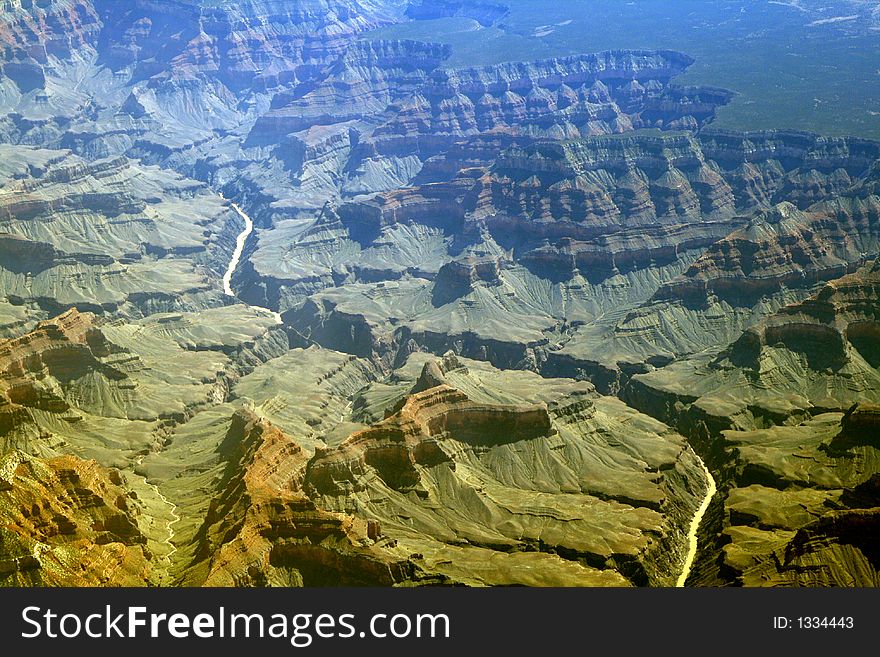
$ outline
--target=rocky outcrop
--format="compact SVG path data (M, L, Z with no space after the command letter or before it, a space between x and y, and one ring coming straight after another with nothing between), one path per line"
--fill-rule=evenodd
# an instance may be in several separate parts
M450 232L462 229L465 215L468 210L467 201L473 197L473 191L483 173L479 168L463 172L450 182L396 190L353 202L343 204L338 211L339 219L349 231L353 238L366 245L373 241L387 228L400 223L433 225Z
M431 73L451 55L449 46L408 41L370 41L358 43L348 49L329 67L320 83L306 82L294 87L292 91L276 94L272 101L272 109L258 120L250 136L252 142L276 143L280 136L305 130L315 125L329 125L381 115L393 103L415 93Z
M551 421L546 408L538 406L534 408L475 404L460 392L448 386L441 385L412 395L397 413L380 424L353 435L337 449L318 453L309 464L304 484L319 495L341 495L357 487L369 468L373 469L387 485L396 490L406 491L419 484L418 466L430 467L452 459L444 452L442 441L447 436L473 447L490 447L548 436L551 432Z
M693 582L697 584L732 583L749 586L876 586L878 563L871 542L877 498L876 436L878 375L873 357L878 345L874 329L877 265L873 263L824 285L811 297L784 307L754 325L716 358L696 357L650 373L635 375L622 395L631 405L674 424L700 446L722 476L721 496L711 508L702 559Z
M0 27L0 47L3 53L0 77L10 79L21 94L44 90L46 85L46 74L44 68L52 65L52 58L69 58L75 51L93 44L102 25L92 0L51 0L44 2L34 2L30 0L9 0L0 7L3 17Z
M705 154L729 172L728 178L740 201L740 207L754 207L787 200L801 209L845 190L870 167L872 162L879 156L876 142L849 138L828 138L806 133L783 131L750 132L740 134L722 131L706 131L699 138Z
M718 474L720 493L712 503L701 531L699 556L690 585L787 586L876 586L878 563L872 540L877 504L876 377L875 371L868 377L850 364L839 371L810 372L808 365L786 356L787 346L765 347L759 373L741 375L725 360L688 378L684 367L671 366L652 374L635 376L624 394L629 403L658 417L664 417L690 436ZM842 412L852 400L866 397L872 401L861 401ZM685 364L693 372L694 362Z
M641 134L541 143L509 148L499 155L491 169L477 168L462 169L452 180L387 193L341 206L340 218L362 244L396 223L442 223L443 230L462 232L460 219L483 222L500 242L527 244L518 254L539 275L568 278L578 269L594 280L665 261L674 262L681 252L709 247L744 222L740 215L767 207L780 196L804 200L793 188L798 180L811 177L828 180L828 186L814 191L819 198L832 198L839 191L834 182L839 174L848 186L852 176L863 175L877 151L876 143L840 140L833 149L827 141L812 135L780 133L743 134L715 133L698 137L688 134ZM760 188L744 186L741 178L746 163L768 173ZM772 223L783 207L763 221ZM528 248L543 239L555 241ZM708 156L701 142L709 143Z
M598 396L588 384L573 384L522 373L506 373L447 354L442 360L413 356L412 366L422 362L421 375L407 375L398 402L386 411L386 418L354 433L335 447L318 449L306 469L302 487L323 504L378 521L384 534L406 551L417 552L424 571L469 584L538 581L566 586L617 583L661 583L669 577L681 552L683 535L671 529L672 520L688 513L701 484L692 457L675 437L643 418L638 419L618 403ZM627 422L639 427L630 436L644 447L637 458L621 443ZM607 514L630 528L628 537L598 519ZM518 568L530 562L543 564L542 572L529 575ZM495 564L493 572L476 564L487 558Z
M377 523L323 510L304 494L300 484L308 459L299 445L274 426L246 411L235 414L225 440L219 447L227 464L218 488L220 492L212 501L197 536L196 562L208 561L204 567L197 567L190 577L198 577L203 585L263 585L362 585L385 586L416 578L417 568L406 560L393 557L375 545L381 531Z
M394 16L378 3L366 3L355 0L322 0L318 2L285 2L277 0L249 0L239 3L188 3L175 0L141 0L123 4L98 0L105 22L112 29L104 30L101 51L107 62L116 68L135 65L148 75L156 74L161 65L173 62L176 77L189 77L205 73L212 74L230 88L264 88L276 86L280 81L295 80L316 62L326 61L339 53L357 33L389 21Z
M739 366L759 369L764 347L783 348L802 355L813 370L820 371L827 369L838 370L854 359L864 363L863 367L873 368L880 364L880 332L873 309L877 305L880 286L880 265L875 261L857 272L829 282L815 295L801 302L784 307L755 326L748 329L729 351L729 360Z
M120 473L72 456L38 459L13 451L0 456L0 586L142 586L156 583L146 537L139 528L137 518L143 510L137 496L128 489Z
M197 411L224 401L231 382L263 361L281 354L289 347L286 336L267 313L237 319L235 309L218 309L201 315L160 315L137 325L113 324L74 310L38 324L34 330L18 338L0 341L0 450L17 449L40 457L72 452L94 458L105 465L124 468L128 461L161 448L167 429L192 417ZM172 361L180 367L175 376L169 378L166 367ZM215 323L225 328L213 330Z
M876 548L880 535L880 508L830 513L799 530L792 541L787 545L783 570L791 574L792 584L813 586L820 585L877 586L880 575L880 556Z
M870 183L860 183L841 195L813 205L803 212L787 201L757 214L747 224L715 243L680 276L662 285L644 306L629 313L615 329L615 336L645 353L663 344L662 350L672 355L701 350L718 344L717 335L705 330L723 315L725 340L734 340L740 332L784 306L807 298L825 283L854 271L877 255L880 245L876 228L880 207L880 199L870 191ZM818 341L833 336L819 325L804 328L803 338L808 341L810 331ZM669 323L669 317L675 317L681 329L672 331L658 328ZM774 337L787 331L785 325L767 328ZM744 336L743 348L756 344L754 334ZM798 334L797 319L793 316L787 321ZM844 343L839 341L830 346L839 353Z
M767 424L790 424L820 413L846 411L855 428L862 422L870 422L872 404L879 402L875 354L878 348L878 337L873 329L877 289L877 264L872 262L856 272L825 284L815 295L783 307L751 326L717 355L703 355L670 364L656 371L634 375L623 394L629 403L688 432L698 431L705 439L726 429L756 429ZM850 419L845 419L842 435L834 444L845 445Z
M542 194L535 193L534 198L547 198L541 206L527 208L531 215L540 210L557 220L567 212L585 213L589 221L620 221L621 216L634 223L708 220L746 213L785 200L803 209L818 201L830 198L848 188L857 177L864 176L880 154L878 143L855 139L829 139L805 133L776 132L744 133L701 131L700 135L643 133L560 142L541 143L505 151L496 162L497 175L510 177L510 183L540 182ZM516 204L518 195L509 193Z
M712 118L716 107L730 101L727 91L712 89L670 89L669 80L684 71L693 62L686 55L665 51L613 51L599 54L469 69L439 69L431 74L418 94L398 104L395 117L374 131L371 140L378 154L393 155L416 153L424 160L449 148L454 142L473 135L497 132L555 139L562 139L621 132L636 127L696 127Z
M16 146L0 146L0 151L9 163L0 173L5 193L0 194L0 252L5 254L0 263L4 296L19 303L38 303L51 313L75 306L100 313L122 309L135 316L163 310L188 309L219 304L223 293L219 281L232 248L239 220L227 203L200 184L166 171L152 170L120 156L91 163L66 151L52 151ZM83 289L83 278L90 280L89 289ZM161 274L157 274L157 262L162 260ZM19 170L30 172L23 180Z
M812 206L807 212L798 211L792 204L784 203L756 216L748 225L715 244L706 253L682 278L660 289L655 297L659 300L694 297L699 300L709 293L736 304L752 305L748 301L774 292L783 287L806 287L820 281L837 278L864 262L865 258L877 254L878 246L872 218L880 215L880 202L876 196L864 200L851 197Z
M841 420L841 431L828 445L828 454L842 455L851 454L851 448L869 446L880 447L877 442L878 432L880 428L880 405L868 403L858 403L849 408ZM880 479L876 475L874 479Z
M123 371L104 363L102 359L120 350L106 340L105 336L94 325L91 316L81 314L74 310L55 319L41 323L36 330L23 337L0 342L0 441L12 431L33 422L32 411L47 411L63 415L71 408L63 392L64 385L92 371L99 371L108 379L120 381L128 377Z
M437 307L445 305L451 301L466 295L474 291L474 285L478 280L491 285L497 285L501 283L500 275L501 263L498 257L484 257L452 261L442 266L438 272L435 281L432 303Z
M318 75L320 81L307 80L275 95L270 109L258 119L248 138L248 145L269 145L284 141L286 136L313 128L357 122L359 138L352 145L347 168L335 170L345 179L338 192L354 194L398 187L412 179L426 161L458 147L460 141L487 137L480 154L483 163L490 163L501 150L487 143L506 139L548 137L553 139L619 132L637 126L693 128L712 117L716 105L727 103L728 95L722 90L671 88L668 81L689 66L690 60L679 53L628 51L472 69L445 69L440 67L451 53L448 47L407 41L381 41L355 44Z
M580 371L607 391L616 390L633 373L645 371L682 354L725 345L763 316L807 295L820 283L852 270L876 251L869 161L878 145L858 140L832 140L799 133L713 133L641 132L568 141L511 144L491 165L461 169L453 178L359 198L325 211L312 227L299 233L296 246L278 243L275 253L258 246L248 278L273 290L274 298L290 303L289 321L321 343L364 356L397 347L410 338L429 350L454 348L478 358L479 349L467 350L473 333L462 327L450 335L451 321L433 310L452 304L477 324L496 322L493 340L523 345L514 361L492 361L501 366L525 364L536 372ZM594 326L590 299L618 293L612 325ZM339 292L319 301L322 288L391 282L395 291ZM801 203L814 192L826 200L801 210L792 202L772 203L788 193ZM482 140L463 144L454 158L479 157ZM498 262L494 274L479 276L469 262ZM394 322L373 320L378 306L391 305ZM268 275L277 257L284 257L284 277ZM827 181L808 194L798 181ZM596 335L607 335L609 348L596 351ZM758 176L749 186L742 182L747 168ZM854 183L841 194L835 181ZM422 302L426 287L431 293L431 307ZM437 159L438 173L453 161ZM420 265L430 253L436 268ZM531 275L543 281L533 287Z
M873 464L878 448L871 429L864 433L853 425L873 415L870 408L851 410L842 420L839 414L819 416L796 427L779 427L750 433L726 432L725 439L734 449L736 468L725 505L726 516L723 522L723 559L717 577L748 586L877 586L880 564L876 550L878 499L876 495L876 470Z

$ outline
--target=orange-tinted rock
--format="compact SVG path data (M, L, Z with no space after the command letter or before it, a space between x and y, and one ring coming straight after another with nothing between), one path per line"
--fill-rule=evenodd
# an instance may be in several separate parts
M352 435L338 448L318 452L308 465L304 485L319 494L338 495L350 490L357 490L368 470L374 470L391 488L402 490L419 486L418 466L428 467L451 460L442 444L447 437L475 447L485 447L516 442L549 434L553 431L546 406L522 407L473 403L466 395L447 385L439 385L411 395L396 413L377 425Z
M42 322L34 331L20 338L0 341L0 437L29 418L29 408L62 413L69 408L68 403L54 386L53 381L69 381L80 376L87 370L99 370L110 378L120 380L127 376L122 372L100 362L101 358L119 350L111 344L94 324L94 317L90 314L71 310L53 319Z
M139 511L118 473L72 456L38 459L13 451L0 460L0 580L5 585L79 586L141 586L153 583L151 556L146 547L147 539L139 530L136 518Z
M209 585L390 585L416 577L416 569L410 562L392 556L374 545L382 534L379 526L346 514L324 511L305 495L300 486L308 458L294 440L267 422L245 411L236 413L226 439L221 447L228 464L220 484L221 492L214 499L197 537L199 543L196 561L205 563L193 571L194 582Z

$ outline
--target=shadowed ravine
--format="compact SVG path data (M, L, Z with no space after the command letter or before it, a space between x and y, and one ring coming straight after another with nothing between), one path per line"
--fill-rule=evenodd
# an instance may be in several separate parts
M708 487L705 498L698 509L694 517L688 532L688 551L682 572L676 583L676 587L684 587L689 576L697 553L698 543L698 531L704 516L707 511L712 500L717 491L717 486L714 478L706 466L704 461L700 457L700 462L705 474Z
M235 296L231 283L232 277L240 263L243 252L248 238L253 231L253 222L249 216L236 204L232 202L231 206L245 222L245 228L238 236L236 242L236 247L231 258L229 265L223 279L223 285L225 294L229 296Z
M163 557L166 564L165 573L165 577L170 580L171 578L171 568L173 564L172 556L178 551L178 547L173 542L176 535L174 525L182 520L179 514L178 506L167 498L160 490L157 484L151 481L147 476L139 475L145 485L151 489L166 508L167 506L171 519L164 524L168 535L160 542L171 548ZM147 454L143 454L135 460L135 467L141 467Z
M231 258L226 272L223 278L223 283L224 293L228 296L236 297L237 296L232 287L232 278L240 263L247 240L253 231L254 227L252 219L236 203L231 203L231 207L239 214L245 222L245 227L238 236L236 242L236 247ZM281 314L268 308L258 308L272 314L278 324L282 323Z

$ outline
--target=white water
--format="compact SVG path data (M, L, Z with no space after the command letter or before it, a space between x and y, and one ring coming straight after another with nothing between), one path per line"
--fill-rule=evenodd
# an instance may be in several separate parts
M677 587L684 587L687 579L690 574L697 551L698 543L698 538L697 533L700 525L717 490L717 486L715 480L702 459L698 456L699 461L707 481L708 487L706 496L695 514L688 533L689 548L681 575L679 577L676 584Z
M254 225L252 220L236 203L230 203L233 210L238 213L245 223L245 229L237 236L236 246L225 274L223 278L223 283L224 293L228 296L236 297L236 294L231 285L233 276L240 263L247 240L254 230ZM284 323L280 314L269 309L256 306L251 307L270 313L278 324Z
M250 217L236 204L232 202L231 206L245 222L245 229L238 235L235 249L226 272L223 278L223 285L225 294L229 296L236 296L231 286L231 279L240 262L247 239L253 231L254 225Z

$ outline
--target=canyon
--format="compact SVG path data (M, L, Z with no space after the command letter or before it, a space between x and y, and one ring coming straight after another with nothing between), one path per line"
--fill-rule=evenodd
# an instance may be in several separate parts
M734 131L712 126L737 93L719 87L679 83L697 61L685 52L633 48L458 67L450 44L368 36L385 27L461 19L500 31L511 14L503 2L308 1L88 0L9 1L0 6L0 583L13 586L873 586L878 578L877 418L880 401L880 142L787 129Z

